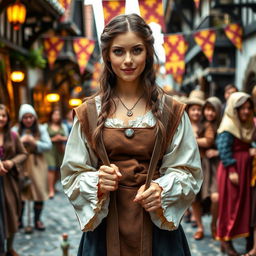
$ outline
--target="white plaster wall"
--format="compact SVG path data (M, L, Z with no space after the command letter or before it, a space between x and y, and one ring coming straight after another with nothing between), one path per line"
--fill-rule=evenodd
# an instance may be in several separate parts
M256 35L255 35L244 41L243 42L243 48L242 52L238 51L237 50L236 62L237 66L236 70L235 83L239 90L240 89L241 91L242 88L244 76L250 59L252 56L256 55Z

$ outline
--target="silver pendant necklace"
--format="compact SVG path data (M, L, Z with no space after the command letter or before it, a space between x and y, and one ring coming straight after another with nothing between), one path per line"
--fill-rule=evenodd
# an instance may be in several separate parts
M119 96L117 94L117 97L120 101L121 103L127 111L126 115L129 117L131 117L133 114L132 110L134 109L137 104L143 96L143 94L142 94L135 103L132 107L133 108L128 108L123 102Z

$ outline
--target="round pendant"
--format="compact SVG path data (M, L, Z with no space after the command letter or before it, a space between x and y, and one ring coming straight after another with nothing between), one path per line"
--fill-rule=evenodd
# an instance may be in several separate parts
M127 111L127 116L129 116L129 117L133 115L133 112L130 110Z
M124 132L126 137L128 138L132 138L134 135L134 130L130 128L129 129L125 129L125 131Z

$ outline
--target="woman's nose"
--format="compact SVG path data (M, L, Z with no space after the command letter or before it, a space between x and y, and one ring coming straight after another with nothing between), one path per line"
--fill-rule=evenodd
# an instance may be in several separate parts
M130 52L126 53L125 58L125 60L124 60L126 64L128 64L132 63L132 57L130 53L128 53Z

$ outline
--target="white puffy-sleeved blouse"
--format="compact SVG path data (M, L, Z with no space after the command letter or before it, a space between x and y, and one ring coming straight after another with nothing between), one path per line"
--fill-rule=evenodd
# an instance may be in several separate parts
M152 182L158 183L163 190L161 195L162 201L162 209L150 213L152 221L155 225L162 229L169 230L173 230L177 228L185 211L190 205L199 191L203 180L200 157L198 148L188 116L184 113L172 141L165 152L160 169L160 177ZM65 192L74 208L82 231L91 231L95 229L108 214L109 194L105 194L99 199L97 195L98 189L98 174L97 165L98 161L96 156L90 147L82 131L78 120L75 116L74 124L67 142L65 153L61 169L61 181ZM142 116L137 118L129 122L129 127L151 127L155 125L156 121L151 111ZM116 119L110 118L105 121L105 126L115 128L125 127L123 121ZM100 98L96 96L96 103L98 114L101 108L100 102Z

